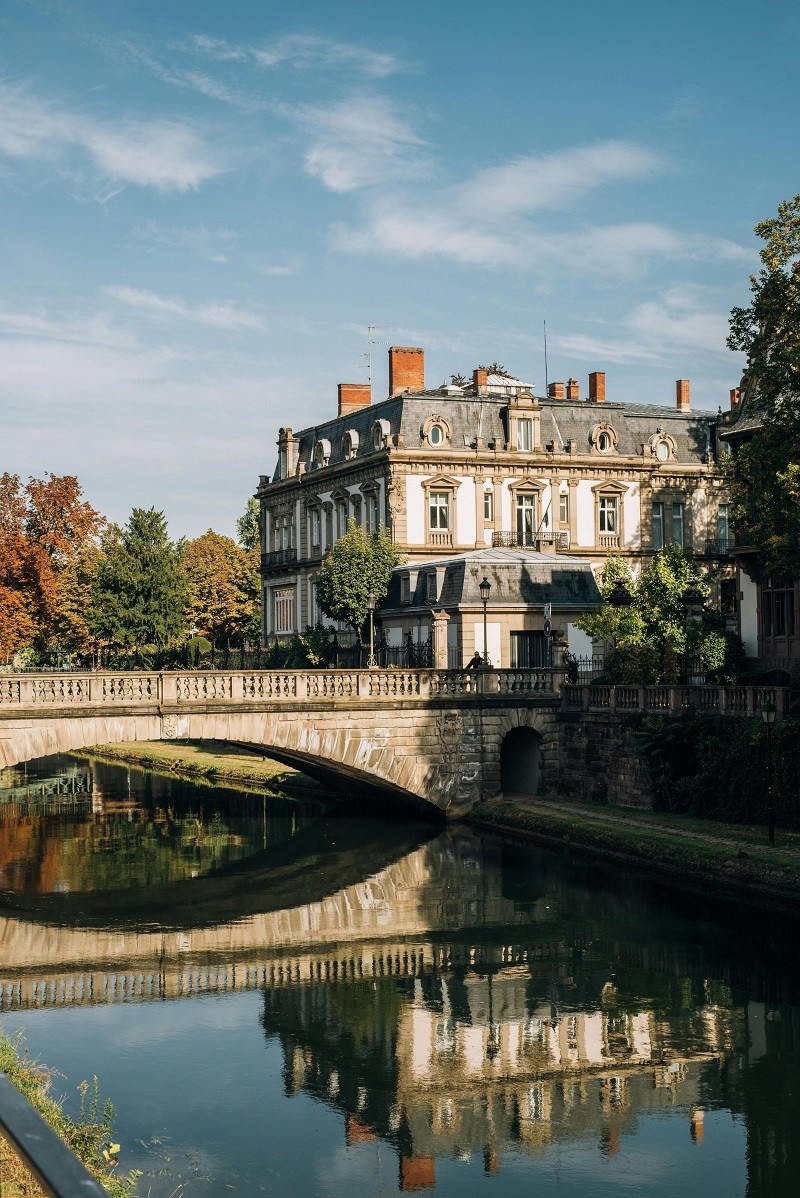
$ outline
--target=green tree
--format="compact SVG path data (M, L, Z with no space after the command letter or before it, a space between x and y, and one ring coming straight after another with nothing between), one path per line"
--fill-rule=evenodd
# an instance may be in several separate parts
M209 530L202 536L187 543L183 560L188 594L186 622L206 635L213 643L220 642L225 645L258 638L260 631L260 588L257 551L236 544L232 539Z
M599 583L604 602L599 608L581 617L577 625L595 640L610 642L614 647L607 660L605 672L609 682L643 684L671 683L679 679L682 659L687 656L698 659L705 674L720 681L734 674L744 655L739 638L726 630L723 617L717 612L704 610L699 620L688 619L683 596L693 582L702 596L707 596L710 588L706 580L696 578L694 562L677 545L669 545L653 558L636 580L625 563L611 558L604 566ZM614 607L609 600L617 579L624 582L633 600L628 607Z
M377 605L386 597L393 568L400 563L401 556L388 531L382 526L377 532L369 533L351 518L346 532L324 558L317 575L317 596L321 610L332 619L345 621L360 635L368 616L368 597L373 592Z
M800 575L800 194L780 205L776 217L756 225L755 232L765 243L760 253L763 269L750 280L752 298L748 307L732 309L728 347L746 353L748 361L743 383L743 396L748 415L759 419L760 426L738 452L732 479L733 515L738 527L757 551L761 564L768 569L780 569L794 576Z
M241 517L237 519L236 525L239 544L248 550L258 550L260 546L260 503L255 497L249 497L245 511Z
M146 646L165 647L179 636L183 628L187 593L185 573L183 569L184 542L170 542L166 520L162 512L134 508L124 529L113 528L103 542L104 555L97 570L92 588L93 602L90 625L94 635L111 644L129 650L140 650Z

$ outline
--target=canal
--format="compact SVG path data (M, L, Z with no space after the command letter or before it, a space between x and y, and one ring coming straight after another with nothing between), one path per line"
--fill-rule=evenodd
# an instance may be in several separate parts
M98 762L60 756L0 774L0 1029L10 1036L23 1031L30 1053L60 1073L53 1086L77 1115L79 1083L96 1075L115 1106L121 1170L142 1169L141 1195L386 1195L426 1191L449 1196L547 1194L573 1198L618 1195L787 1198L800 1190L800 991L796 925L784 917L713 901L638 874L507 841L465 826L442 828L345 814L322 802L198 785Z

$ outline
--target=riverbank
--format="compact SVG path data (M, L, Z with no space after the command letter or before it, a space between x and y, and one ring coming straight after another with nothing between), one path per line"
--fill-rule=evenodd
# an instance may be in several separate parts
M140 768L202 782L206 785L234 785L240 789L274 793L292 797L324 800L330 797L330 792L319 783L296 770L246 747L223 742L209 741L146 742L142 741L116 745L102 745L74 752L73 756L134 765Z
M484 828L558 848L571 848L608 862L640 868L718 895L752 898L763 904L800 913L800 834L778 830L775 845L769 846L765 828L746 825L735 825L647 811L520 796L486 800L473 808L468 821Z

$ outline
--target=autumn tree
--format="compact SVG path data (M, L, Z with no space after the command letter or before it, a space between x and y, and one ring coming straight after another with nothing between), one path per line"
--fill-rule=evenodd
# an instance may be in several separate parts
M317 574L317 597L321 610L332 619L345 621L360 635L368 616L370 593L374 594L377 605L386 596L394 567L400 563L401 556L388 531L382 526L377 532L369 533L351 518L346 532L326 555Z
M187 543L183 561L188 597L186 612L187 623L205 635L213 643L222 642L225 646L251 639L257 640L260 633L260 584L257 553L209 529L204 535Z
M51 473L40 479L31 478L23 487L18 475L4 474L0 479L0 652L6 657L25 644L32 644L43 654L57 642L63 650L74 648L72 642L61 642L58 622L62 588L65 578L83 556L95 553L97 537L104 524L102 517L83 499L81 488L75 476L57 476Z
M93 634L104 641L129 651L151 646L163 649L183 631L187 592L186 577L183 565L185 543L170 541L165 515L153 509L134 508L126 526L112 528L103 540L103 555L95 575L92 587L93 602L90 623Z
M754 232L765 242L760 254L762 270L750 279L751 301L748 307L732 309L728 346L747 354L747 367L743 383L743 397L748 417L757 419L759 426L737 452L732 486L733 512L737 526L757 552L761 564L768 569L779 569L795 577L800 576L800 194L780 205L776 216L757 225Z

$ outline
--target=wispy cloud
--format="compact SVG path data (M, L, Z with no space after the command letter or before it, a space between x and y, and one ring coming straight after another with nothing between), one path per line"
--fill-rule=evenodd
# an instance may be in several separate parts
M553 346L564 355L568 354L580 360L605 361L617 364L664 363L677 355L732 360L726 345L729 313L718 293L712 288L684 285L668 289L660 297L638 304L620 321L622 336L607 338L586 333L552 337Z
M234 230L222 227L210 230L202 223L193 227L178 226L160 227L155 220L147 220L135 226L132 231L130 247L149 253L159 253L165 250L186 249L199 257L218 264L225 264L228 260L228 253L231 246L238 240L238 234Z
M145 68L163 82L173 86L198 93L207 97L239 108L249 113L265 107L264 100L236 84L226 82L204 72L188 67L167 64L153 52L145 47L128 40L124 48L130 60L137 65Z
M621 142L605 142L542 156L530 156L478 173L455 188L440 191L423 203L405 193L379 194L367 200L363 223L351 227L341 223L331 230L333 248L349 253L378 254L418 260L431 257L447 258L466 265L526 269L549 264L587 273L624 277L633 276L652 260L717 258L745 261L748 252L724 239L681 233L654 222L634 221L614 224L566 223L563 210L600 187L641 179L667 169L666 161L647 149ZM388 158L394 165L399 158L402 143L396 141Z
M173 317L230 331L243 330L263 331L265 326L261 318L253 313L229 303L212 303L193 306L178 298L162 296L149 291L122 286L111 286L105 289L108 295L120 302L161 317Z
M223 62L254 62L264 69L271 69L286 65L298 70L345 69L371 79L385 78L407 68L395 55L376 51L359 44L347 43L309 34L287 35L272 42L255 45L234 45L226 41L202 35L195 35L192 40L194 48L211 58Z
M119 186L130 184L153 188L162 192L190 190L219 174L223 168L195 130L187 124L168 120L147 121L130 118L104 122L63 108L33 95L24 87L0 84L0 152L17 159L54 158L69 149L78 149L88 155L97 173L104 179Z
M306 107L296 111L294 115L312 134L312 143L305 156L305 168L308 174L319 179L330 191L348 192L418 173L423 167L422 147L426 144L399 115L396 106L384 97L370 95L353 97L329 108Z

